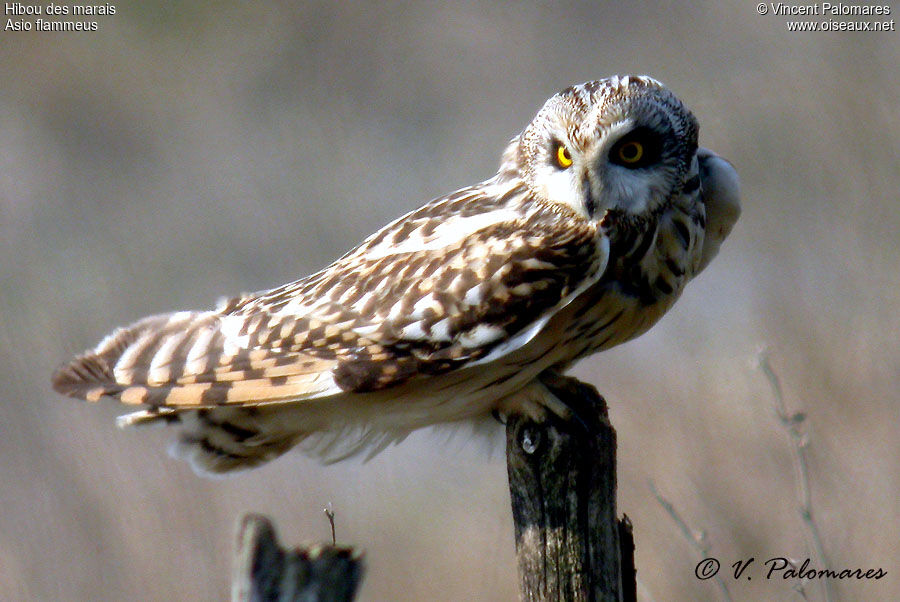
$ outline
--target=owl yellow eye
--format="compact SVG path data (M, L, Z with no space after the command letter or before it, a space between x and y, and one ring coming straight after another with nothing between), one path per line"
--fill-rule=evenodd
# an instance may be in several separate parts
M629 141L618 147L618 158L623 164L630 165L640 162L644 154L644 147L640 142L634 141Z
M557 146L556 157L556 161L558 166L563 169L570 167L573 163L571 156L567 148L564 145L560 144Z
M663 141L661 136L648 128L642 127L634 130L619 140L610 150L609 159L612 163L631 169L636 169L649 166L660 160L663 147Z

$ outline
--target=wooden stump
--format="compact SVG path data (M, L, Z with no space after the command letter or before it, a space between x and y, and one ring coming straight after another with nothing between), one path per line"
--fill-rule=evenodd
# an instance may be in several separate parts
M238 529L238 539L234 559L234 571L232 583L232 602L352 602L363 573L362 555L350 547L339 546L319 543L293 550L285 550L279 545L272 523L264 516L248 514L241 519Z
M507 458L511 499L514 520L521 599L527 601L607 601L634 600L636 596L633 556L634 545L629 522L618 520L616 514L616 435L609 422L605 402L594 388L572 378L549 375L541 379L551 392L571 411L566 418L549 412L540 423L523 416L509 416L507 424Z

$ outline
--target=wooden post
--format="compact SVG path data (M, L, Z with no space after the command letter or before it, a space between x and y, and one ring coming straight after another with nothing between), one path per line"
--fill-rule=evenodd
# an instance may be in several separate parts
M353 600L363 572L362 554L357 552L353 548L319 543L293 550L285 550L279 544L272 524L267 518L260 515L248 514L241 519L238 529L238 539L234 557L234 571L232 583L232 602L348 602Z
M628 519L619 522L616 515L616 435L609 421L605 402L596 389L573 378L545 375L541 379L548 388L571 412L565 419L549 411L540 423L524 416L509 415L507 425L507 457L511 500L514 519L521 599L528 602L545 601L628 601L637 598L633 558L634 544Z

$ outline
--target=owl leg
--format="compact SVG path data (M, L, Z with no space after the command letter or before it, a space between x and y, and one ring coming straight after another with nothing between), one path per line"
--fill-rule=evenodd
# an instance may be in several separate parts
M258 410L246 408L220 408L182 412L178 416L185 428L169 451L175 457L188 460L195 472L203 476L221 475L225 473L245 470L275 459L293 447L303 438L303 434L278 432L266 427L258 417Z
M568 405L562 401L557 392L563 392L560 385L566 380L575 380L554 373L545 379L546 372L518 391L508 396L501 401L497 409L502 414L519 414L527 416L538 423L545 420L548 411L566 420L571 418L572 412Z
M562 418L574 418L587 430L592 430L589 425L595 424L600 416L607 416L607 406L605 400L593 385L587 384L573 377L563 375L553 370L548 370L539 375L539 379L559 403L564 405L568 414L556 413Z
M606 414L606 403L594 387L586 384L573 377L565 376L553 370L547 370L539 375L537 379L521 390L505 398L499 405L499 411L505 414L515 413L525 415L537 422L542 422L546 419L548 411L567 421L575 420L587 430L592 430L589 425L597 423L598 417Z

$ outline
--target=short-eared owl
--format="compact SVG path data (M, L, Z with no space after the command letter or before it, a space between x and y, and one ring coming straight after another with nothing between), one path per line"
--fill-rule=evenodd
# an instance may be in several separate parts
M97 347L59 368L52 379L56 391L93 402L108 397L143 409L119 418L120 426L163 421L184 424L177 448L201 472L225 472L261 464L300 443L329 460L364 451L373 453L423 426L481 416L494 411L533 411L547 398L538 374L564 370L578 359L644 333L673 305L688 281L708 265L740 214L737 174L727 161L698 146L698 121L672 93L651 77L611 77L568 88L550 98L529 125L506 147L498 174L483 182L434 200L382 228L337 261L317 273L271 290L235 297L211 311L186 311L146 318L110 334Z

